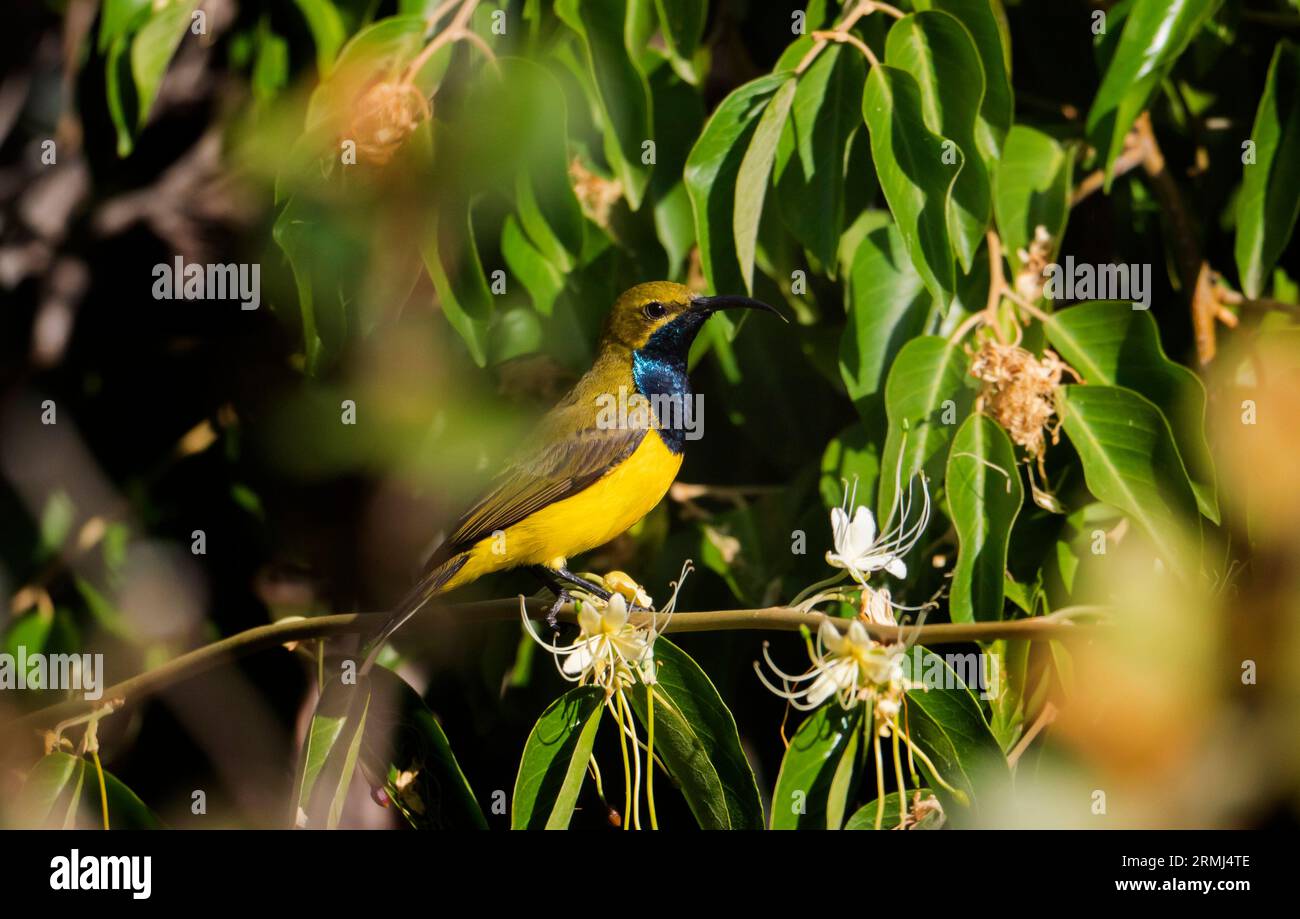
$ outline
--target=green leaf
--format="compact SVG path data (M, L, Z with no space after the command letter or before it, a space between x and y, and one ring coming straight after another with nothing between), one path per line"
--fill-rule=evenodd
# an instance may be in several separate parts
M513 794L511 813L512 829L567 829L590 760L596 733L605 705L604 691L598 687L586 686L571 690L547 708L534 726L526 742Z
M900 804L900 795L897 791L888 793L883 800L883 808L879 804L879 799L872 801L855 811L844 824L843 830L875 830L878 808L881 815L882 829L894 829L898 824L901 808L906 807L909 812L915 795L919 793L923 801L934 793L928 788L906 790L902 796L906 801L905 805ZM936 810L909 828L918 830L939 829L943 824L941 812Z
M1004 580L1011 530L1023 502L1023 489L1011 441L998 424L985 416L974 413L958 430L949 454L945 481L950 513L959 540L959 550L953 574L950 598L950 614L953 622L965 622L1002 619Z
M17 800L14 812L15 826L22 828L72 829L76 824L87 764L84 758L59 751L44 756L27 774Z
M665 42L671 54L682 64L689 65L702 39L709 5L703 0L654 0Z
M1123 148L1125 136L1138 116L1147 106L1154 92L1200 28L1219 7L1221 0L1136 0L1123 22L1123 30L1088 114L1086 127L1090 140L1099 152L1105 175L1105 190L1109 192L1113 176L1113 162Z
M976 123L985 91L981 60L970 34L958 20L946 13L934 11L911 14L898 21L888 32L885 63L911 74L917 82L926 126L934 133L954 142L962 155L942 157L939 165L957 173L947 204L949 241L965 273L969 273L993 212L988 168L975 142Z
M638 209L650 175L650 168L642 162L644 142L652 139L652 112L649 88L646 79L629 54L625 41L626 0L556 0L555 9L558 16L582 38L587 64L605 124L605 152L615 173L622 182L627 201L633 210Z
M147 121L159 91L169 63L191 25L193 13L199 4L199 0L177 0L160 8L152 8L147 20L137 14L129 20L131 27L139 26L132 36L129 29L118 30L106 60L106 78L110 112L118 136L117 151L122 158L131 154L136 137ZM129 78L130 86L124 85Z
M335 829L339 824L362 744L371 696L370 686L364 680L356 685L347 685L337 678L327 685L318 703L303 747L297 785L298 820L311 828Z
M97 41L97 48L100 53L106 53L119 37L136 31L141 23L145 21L151 13L153 0L105 0L100 17L100 28Z
M360 755L363 766L382 781L391 800L413 827L424 829L487 829L487 823L472 790L453 753L448 740L437 720L419 694L400 677L383 667L373 667L369 675L372 699Z
M703 272L715 292L739 292L744 284L744 275L738 259L734 226L737 176L758 122L770 99L789 79L784 73L759 78L738 88L725 98L706 124L687 159L683 178L695 213L695 226Z
M759 224L778 144L799 83L791 77L775 94L760 118L737 173L733 219L737 257L746 292L752 292L753 271Z
M1051 316L1045 327L1050 342L1088 383L1122 387L1138 392L1153 402L1169 423L1180 456L1185 466L1201 512L1217 525L1219 518L1215 472L1204 427L1207 399L1204 385L1193 371L1169 359L1164 353L1155 319L1145 310L1136 310L1127 302L1098 301L1069 308Z
M829 442L822 456L819 490L823 503L827 508L839 507L843 501L845 486L852 488L855 482L862 494L869 495L877 491L879 474L879 427L859 421L843 430Z
M1058 409L1066 432L1081 457L1087 486L1095 497L1123 511L1145 530L1160 555L1171 564L1179 558L1177 532L1196 519L1196 500L1165 417L1154 404L1135 392L1120 387L1096 385L1068 385L1058 390Z
M1022 125L1014 125L1007 136L996 172L994 208L1005 254L1013 266L1013 275L1021 270L1023 263L1018 252L1029 247L1038 226L1044 226L1053 239L1049 258L1054 258L1064 234L1069 212L1072 177L1072 159L1055 139L1035 129Z
M892 224L869 233L857 247L847 281L848 319L840 342L839 363L841 376L861 418L870 425L884 422L884 389L887 372L904 344L922 333L932 301L909 258L899 229Z
M315 44L318 72L322 78L329 73L337 54L347 37L345 26L337 8L330 0L295 0L295 4L305 19Z
M655 753L660 757L680 789L700 826L707 829L761 829L763 825L762 803L752 769L742 749L735 721L708 676L690 656L661 636L654 643L656 671L654 722L655 726ZM628 700L644 726L648 716L644 686L637 686L628 692Z
M1002 0L919 0L914 5L917 10L938 10L953 16L967 29L978 51L985 80L985 90L976 126L976 142L988 170L993 172L1001 155L1004 141L1013 121L1014 101L1010 76L1012 63L1009 28Z
M479 367L485 366L487 361L488 336L494 304L494 300L479 257L473 230L472 212L468 206L458 216L454 207L448 206L447 212L439 215L425 242L422 253L425 266L433 283L445 316L464 342L472 358Z
M862 94L866 74L861 56L852 48L831 45L822 52L804 74L799 76L791 112L778 147L774 171L783 222L833 279L837 268L836 252L844 219L846 153L852 136L862 123L857 103Z
M907 724L911 738L930 758L942 779L968 796L970 805L977 805L975 777L979 777L983 788L1003 777L1009 776L1004 755L972 691L945 659L920 646L916 646L903 657L904 678L923 683L930 688L907 691ZM917 759L916 766L926 777L928 786L934 788L947 807L963 802L946 792L929 768ZM978 667L979 656L972 652L965 658L970 664L963 668Z
M934 480L938 480L945 466L948 448L957 425L965 416L973 399L973 391L967 384L968 357L960 346L936 336L925 336L912 339L901 349L890 370L885 386L885 400L889 423L887 439L881 462L882 473L877 504L879 521L888 521L896 496L896 481L902 481L904 490L911 478L924 470Z
M862 754L862 708L858 705L846 711L833 699L815 710L798 728L784 754L773 794L771 820L771 829L839 829L844 821L855 781L859 776Z
M1237 225L1235 255L1241 286L1247 297L1256 298L1262 294L1274 266L1290 241L1300 210L1300 47L1286 40L1278 43L1269 67L1263 95L1260 100L1251 136L1255 146L1255 162L1244 165L1243 183L1237 206Z
M561 273L526 237L513 215L507 215L503 225L501 245L501 252L511 273L529 293L535 309L543 315L550 316L557 298L563 289L565 281Z
M880 185L912 261L934 299L945 309L955 290L953 251L948 228L948 203L962 163L961 150L955 151L957 163L945 164L946 139L926 126L921 89L912 74L884 64L870 68L864 89L863 114L869 128L872 153Z

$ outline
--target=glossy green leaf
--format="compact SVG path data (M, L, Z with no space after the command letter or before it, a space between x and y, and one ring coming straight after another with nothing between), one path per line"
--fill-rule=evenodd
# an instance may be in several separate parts
M136 30L150 16L153 0L104 0L101 8L97 48L101 54L106 53L117 39Z
M846 154L852 134L862 126L859 104L866 76L862 56L848 46L829 46L800 77L789 117L778 147L774 173L783 222L832 278L837 270L836 252L845 215L845 184Z
M871 148L880 186L900 231L910 257L930 293L941 306L947 307L955 288L953 249L948 228L948 203L962 163L961 151L926 126L921 89L912 74L884 64L871 68L864 89L863 114L870 131Z
M1300 209L1300 46L1285 40L1278 43L1269 67L1263 95L1260 100L1251 135L1255 148L1255 162L1243 165L1243 182L1237 206L1237 224L1235 255L1241 286L1247 297L1258 298L1264 291L1273 268L1291 239Z
M335 829L339 824L362 744L371 696L368 684L348 685L337 678L327 685L318 703L304 742L298 776L296 800L298 811L297 820L309 828Z
M922 333L932 301L908 256L902 237L896 226L890 225L869 233L857 248L847 280L848 320L841 338L839 353L840 374L861 418L868 423L884 422L884 390L887 373L895 357L906 343Z
M695 215L695 226L703 272L715 292L736 293L744 288L744 277L736 250L734 223L737 176L758 122L772 97L789 80L786 74L773 74L744 84L727 96L714 112L688 156L683 176Z
M1098 385L1069 385L1058 390L1058 409L1067 434L1081 457L1087 486L1095 497L1123 511L1145 531L1159 553L1169 562L1179 558L1177 533L1196 520L1197 504L1167 421L1154 404L1134 391L1118 387Z
M1008 436L997 423L984 415L972 414L962 425L955 436L948 458L945 482L950 514L958 538L959 548L951 584L950 615L954 623L1002 619L1004 581L1011 530L1023 501L1023 488L1013 446Z
M759 120L737 172L733 219L737 258L746 292L753 292L753 271L759 225L779 141L797 89L797 81L791 78L776 91Z
M652 139L652 114L650 94L646 79L629 54L624 35L626 0L556 0L555 9L558 16L582 38L587 65L605 123L606 140L605 149L615 173L623 183L624 193L633 210L638 209L650 175L650 168L643 161L644 143Z
M413 827L424 829L487 829L487 823L470 786L437 719L417 692L400 677L383 667L375 667L370 671L371 707L367 718L361 760L368 773L384 783L389 798Z
M957 174L947 204L949 241L965 273L969 272L992 215L991 183L986 162L976 143L976 125L984 94L984 78L979 53L968 31L956 18L944 12L932 11L909 15L898 21L888 32L885 63L912 74L919 86L922 109L928 130L955 143L961 152L959 157L949 150L938 164Z
M598 687L587 686L573 689L554 702L543 712L527 739L514 789L511 810L511 826L515 829L567 829L588 766L596 733L605 705L604 691Z
M885 400L889 423L887 439L881 462L882 473L877 503L878 520L887 521L896 497L896 478L905 490L911 478L924 470L931 479L931 488L939 480L946 463L949 446L958 424L964 419L973 400L973 390L967 384L968 357L960 346L936 336L922 336L911 340L901 349L894 361L886 381Z
M846 711L832 699L817 709L803 721L791 739L783 757L773 794L771 829L839 829L848 813L855 780L860 777L863 733L861 705Z
M744 289L745 280L736 251L736 234L733 225L736 215L736 179L758 122L772 97L789 79L787 74L773 74L744 84L725 98L709 119L686 160L685 183L695 215L695 236L699 241L699 262L713 290L721 292L736 292Z
M928 766L917 759L916 766L950 811L955 806L977 806L975 776L990 785L1009 775L1003 753L972 691L961 677L975 675L969 671L978 665L979 656L969 652L961 676L943 658L926 648L915 646L903 658L904 678L926 684L928 688L907 691L907 725L911 738L928 756L942 779L965 794L970 801L964 803L944 790Z
M1002 0L918 0L913 6L918 10L937 10L952 15L968 30L979 53L984 76L985 90L976 126L977 145L990 173L994 171L1002 151L1003 143L1013 122L1014 100L1010 76L1012 63L1009 28Z
M1133 309L1131 303L1100 301L1083 304L1053 314L1046 326L1048 339L1057 350L1089 383L1123 387L1137 392L1153 402L1169 423L1182 461L1187 468L1201 513L1217 524L1219 516L1214 467L1205 433L1206 391L1197 374L1166 357L1155 320L1148 311Z
M1105 190L1110 191L1114 161L1123 148L1125 136L1138 116L1146 107L1159 84L1199 30L1220 5L1221 0L1135 0L1123 23L1123 28L1087 117L1087 129L1090 140L1098 151L1105 174Z
M922 802L934 793L928 788L908 789L902 796L906 803L900 805L900 793L891 791L883 798L883 805L876 799L856 810L844 824L843 830L875 830L878 812L882 829L893 829L898 826L901 818L901 809L906 808L909 814L915 797L919 792ZM918 822L907 828L919 830L938 829L943 825L942 811L936 810L928 814Z
M844 429L829 442L822 456L819 490L823 503L827 508L839 507L844 499L844 488L857 486L861 494L869 496L877 491L879 478L880 427L860 421Z
M1044 226L1052 238L1051 259L1059 249L1068 217L1072 182L1072 159L1056 139L1035 129L1022 125L1014 125L1007 136L996 172L994 208L1005 255L1017 273L1023 265L1019 252L1028 248L1038 226Z
M166 827L153 811L128 787L109 771L104 770L105 795L108 804L109 826L111 830L143 830L162 829ZM82 807L83 819L88 827L99 828L103 826L102 807L98 778L93 762L87 762L82 795Z
M661 636L654 643L657 682L655 686L655 753L663 760L702 829L761 829L763 825L762 803L752 769L742 749L735 721L709 677L690 656ZM641 723L645 726L648 714L644 685L631 688L627 697Z
M555 301L564 287L564 278L560 271L535 247L522 231L513 215L508 215L503 225L501 244L501 251L512 276L520 282L529 294L536 310L543 315L551 315Z

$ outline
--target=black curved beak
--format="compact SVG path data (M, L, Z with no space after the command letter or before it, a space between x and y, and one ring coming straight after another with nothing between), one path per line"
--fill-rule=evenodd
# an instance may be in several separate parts
M719 295L717 296L701 296L693 298L691 302L691 310L708 315L721 310L742 308L760 310L770 312L785 321L789 321L780 311L767 303L743 296Z

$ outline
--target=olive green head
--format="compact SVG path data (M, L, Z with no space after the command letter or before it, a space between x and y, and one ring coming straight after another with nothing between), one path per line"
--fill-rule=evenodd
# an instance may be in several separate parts
M708 317L718 310L733 308L761 309L781 315L774 307L746 297L695 295L687 286L667 281L656 281L639 284L624 292L617 300L606 321L602 337L602 345L618 345L633 351L648 348L684 357L699 330Z

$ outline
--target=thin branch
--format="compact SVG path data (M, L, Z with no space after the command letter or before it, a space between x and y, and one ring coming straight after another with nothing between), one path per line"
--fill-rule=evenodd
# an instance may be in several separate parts
M253 628L179 656L158 667L129 678L104 690L102 699L136 701L239 657L277 645L347 634L365 635L384 626L388 612L327 615L308 619L291 619ZM1101 615L1106 609L1098 607L1073 607L1060 610L1050 616L1011 621L894 627L864 624L869 634L878 641L892 643L905 640L928 645L963 643L1004 639L1044 640L1083 636L1092 630L1092 625L1074 622L1074 618ZM674 633L731 630L796 631L803 626L816 630L824 619L844 631L852 621L784 607L674 614L664 631ZM426 629L444 616L466 623L512 620L519 616L518 598L439 606L421 620ZM80 716L103 705L102 701L70 700L33 712L5 726L23 730L34 730ZM549 603L539 599L526 600L531 615L541 618L549 608ZM567 623L576 620L572 605L567 605L559 615ZM652 614L642 613L631 616L633 621L649 619ZM419 628L403 638L416 637Z

